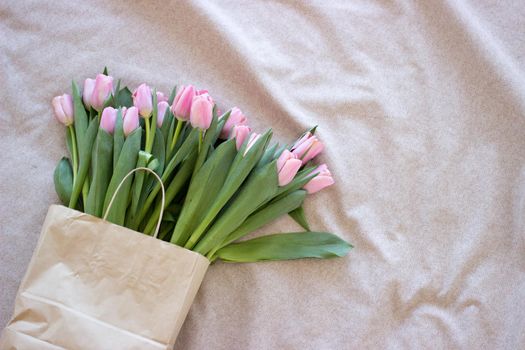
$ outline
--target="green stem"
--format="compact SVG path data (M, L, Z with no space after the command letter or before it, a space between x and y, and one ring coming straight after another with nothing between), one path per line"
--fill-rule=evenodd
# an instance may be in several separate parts
M200 154L201 150L203 142L203 130L199 129L199 134L198 151Z
M73 183L76 181L78 168L78 160L77 143L74 129L72 125L69 125L68 128L71 138L72 142L72 148L73 168Z
M182 127L183 122L181 120L177 119L177 124L175 132L170 148L171 152L174 148L178 140Z
M150 118L145 118L145 125L146 135L145 150L147 153L151 153L150 139Z
M86 205L89 192L89 176L86 176L86 178L83 185L82 190L82 194L83 198L84 208L86 208Z

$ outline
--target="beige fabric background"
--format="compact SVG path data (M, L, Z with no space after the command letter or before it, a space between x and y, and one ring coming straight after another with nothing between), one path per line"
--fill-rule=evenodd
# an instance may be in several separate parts
M0 5L0 132L1 138L0 179L0 327L10 316L15 294L28 263L49 204L57 202L51 176L57 160L65 153L64 130L53 120L50 98L69 89L70 80L94 76L105 65L132 87L144 81L167 91L174 83L193 83L208 90L224 106L241 106L257 131L271 125L278 140L288 141L316 123L327 150L321 159L330 165L338 185L306 200L313 228L334 231L357 246L345 259L232 265L220 263L211 266L177 342L176 349L523 349L525 342L525 176L525 8L521 1L321 1L300 5L295 2L226 1L137 2L3 1ZM298 227L286 217L263 231L294 230Z

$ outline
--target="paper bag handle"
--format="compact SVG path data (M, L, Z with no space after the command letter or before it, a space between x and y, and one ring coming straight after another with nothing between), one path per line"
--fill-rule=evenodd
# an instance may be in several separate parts
M156 180L160 183L162 196L161 208L158 221L153 237L157 238L159 231L163 215L165 203L165 191L163 183L161 179L154 171L149 168L143 167L137 167L129 172L122 180L117 187L109 203L103 218L103 220L107 220L107 217L117 194L127 178L135 172L139 170L143 170L149 172L155 176Z

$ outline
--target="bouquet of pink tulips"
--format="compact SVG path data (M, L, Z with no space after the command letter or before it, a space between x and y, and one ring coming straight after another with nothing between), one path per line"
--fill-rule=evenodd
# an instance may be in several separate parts
M261 133L252 132L242 111L237 106L221 114L207 90L199 90L190 85L174 88L169 97L143 83L132 92L105 72L94 79L85 79L82 92L74 81L71 93L55 97L52 102L57 119L67 127L66 142L71 158L61 158L54 173L55 188L61 201L67 206L53 205L49 208L35 252L18 292L12 318L0 337L0 348L31 349L171 349L210 263L218 259L230 262L341 257L352 247L334 234L311 231L302 207L305 197L333 184L334 180L326 164L314 165L314 159L325 147L314 135L315 127L289 145L271 144L271 130ZM288 213L306 231L265 235L258 238L238 241L249 233Z
M118 81L115 88L113 78L106 73L85 81L83 91L73 82L72 96L65 94L52 99L56 118L67 127L67 144L71 158L61 158L54 175L55 188L62 202L70 207L100 217L105 213L118 185L131 170L138 167L147 167L159 174L166 189L164 208L161 204L160 185L148 174L136 174L124 182L107 217L112 222L152 236L162 209L164 214L159 235L161 239L202 254L212 261L218 258L226 261L237 262L306 258L325 258L345 255L351 246L333 234L311 231L302 208L305 197L335 183L326 164L314 165L314 159L325 148L314 134L315 128L306 132L291 145L271 144L272 130L260 134L252 131L243 112L236 106L221 115L209 92L190 85L174 88L169 97L143 83L132 92ZM285 214L295 219L306 231L269 235L236 243L242 237Z

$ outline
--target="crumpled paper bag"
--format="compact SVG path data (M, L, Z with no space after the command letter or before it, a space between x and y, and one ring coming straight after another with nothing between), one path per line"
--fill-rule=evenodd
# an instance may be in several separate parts
M13 317L4 330L0 339L0 349L46 350L57 349L124 349L128 350L171 349L207 270L210 262L200 254L59 205L52 205L49 209L39 241L17 295Z

